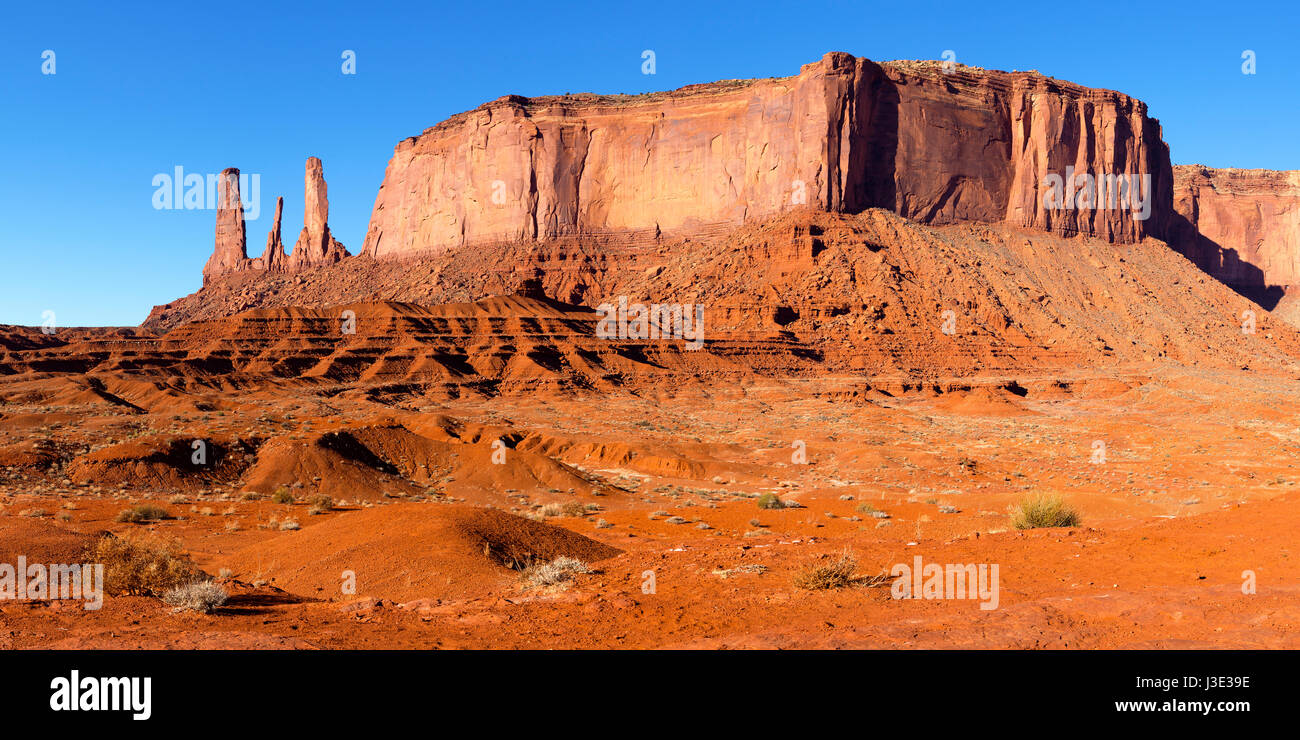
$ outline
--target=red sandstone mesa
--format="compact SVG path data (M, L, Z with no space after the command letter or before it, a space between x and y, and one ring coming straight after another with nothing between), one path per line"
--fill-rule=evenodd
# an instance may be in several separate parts
M377 198L362 253L381 258L450 250L471 243L539 239L578 233L632 231L687 233L711 224L739 224L805 204L824 210L852 212L880 206L924 223L1000 222L1128 242L1160 233L1170 208L1172 175L1157 121L1147 116L1146 105L1118 92L1094 90L1027 72L1005 73L959 67L947 74L934 62L877 62L833 52L791 78L721 82L638 96L507 96L454 117L397 146ZM1039 191L1047 174L1064 174L1069 167L1096 174L1151 175L1154 216L1146 223L1121 210L1046 212Z

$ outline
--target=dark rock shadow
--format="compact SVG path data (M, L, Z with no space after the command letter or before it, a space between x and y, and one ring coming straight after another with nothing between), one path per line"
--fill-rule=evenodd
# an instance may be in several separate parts
M1237 250L1225 247L1200 233L1186 217L1175 212L1170 214L1167 224L1166 241L1170 246L1193 262L1199 269L1266 310L1273 310L1286 293L1284 286L1267 284L1262 269L1242 259Z

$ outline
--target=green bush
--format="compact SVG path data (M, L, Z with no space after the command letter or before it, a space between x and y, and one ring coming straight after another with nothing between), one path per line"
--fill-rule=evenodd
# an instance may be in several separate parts
M1012 524L1017 529L1045 528L1050 527L1073 527L1079 525L1080 519L1078 511L1066 504L1060 496L1052 495L1042 495L1024 499L1018 505L1012 516Z

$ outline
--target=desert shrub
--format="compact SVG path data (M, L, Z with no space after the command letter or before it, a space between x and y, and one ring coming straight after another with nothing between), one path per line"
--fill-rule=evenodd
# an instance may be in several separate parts
M561 516L580 517L584 516L588 513L585 505L580 502L574 501L563 503L551 503L543 505L537 512L544 517L552 517Z
M295 500L293 495L286 486L281 486L276 489L271 498L272 502L278 504L293 504Z
M772 510L786 508L784 503L775 493L764 493L758 497L757 502L758 508Z
M148 504L142 504L120 511L115 520L124 523L141 523L166 519L170 519L171 515L164 508Z
M1057 495L1041 495L1024 499L1018 505L1012 514L1012 525L1017 529L1024 529L1054 527L1073 527L1079 525L1080 519L1078 512Z
M838 559L827 564L814 564L807 566L796 573L793 582L796 587L809 590L821 590L841 588L850 584L856 565L856 561L849 552L845 552L840 555Z
M322 494L318 494L308 498L309 510L308 514L322 514L331 510L334 508L334 500L330 496Z
M202 574L174 542L133 534L118 536L109 534L97 541L89 558L91 562L104 565L104 586L109 592L139 595L160 595L170 588L197 580Z
M300 525L298 521L294 519L286 519L278 524L278 529L282 531L300 530Z
M224 604L228 597L226 591L219 585L211 581L196 581L171 588L164 593L163 602L180 610L188 610L208 613L213 609Z
M566 556L560 556L549 562L536 564L524 570L523 579L528 586L533 587L551 586L570 581L574 574L583 574L592 572L590 567L578 559Z

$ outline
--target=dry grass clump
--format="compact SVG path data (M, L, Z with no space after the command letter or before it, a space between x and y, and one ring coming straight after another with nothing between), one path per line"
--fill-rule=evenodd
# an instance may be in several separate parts
M561 516L576 517L580 517L584 516L588 513L588 509L583 503L576 501L561 503L551 503L541 506L536 512L545 518Z
M1012 513L1012 525L1017 529L1045 528L1050 527L1072 527L1080 525L1080 518L1078 512L1066 503L1063 498L1057 495L1041 495L1023 499Z
M104 565L104 588L113 593L125 593L135 595L161 595L171 588L197 580L203 574L180 549L177 543L157 538L132 534L117 536L109 534L97 541L89 557L91 562Z
M556 585L570 581L575 574L584 574L592 572L591 568L585 563L575 558L564 556L560 556L549 562L536 564L524 570L522 578L529 587L540 587Z
M828 563L809 565L799 571L794 577L793 582L796 587L809 590L824 590L841 588L849 585L852 581L852 576L857 564L856 559L846 550L840 555L838 559Z
M208 613L215 608L224 604L228 597L227 591L219 585L211 581L197 581L170 588L163 596L163 602L169 605L175 607L177 611L186 610Z
M115 520L122 523L143 523L173 518L164 508L149 504L143 504L121 510Z

